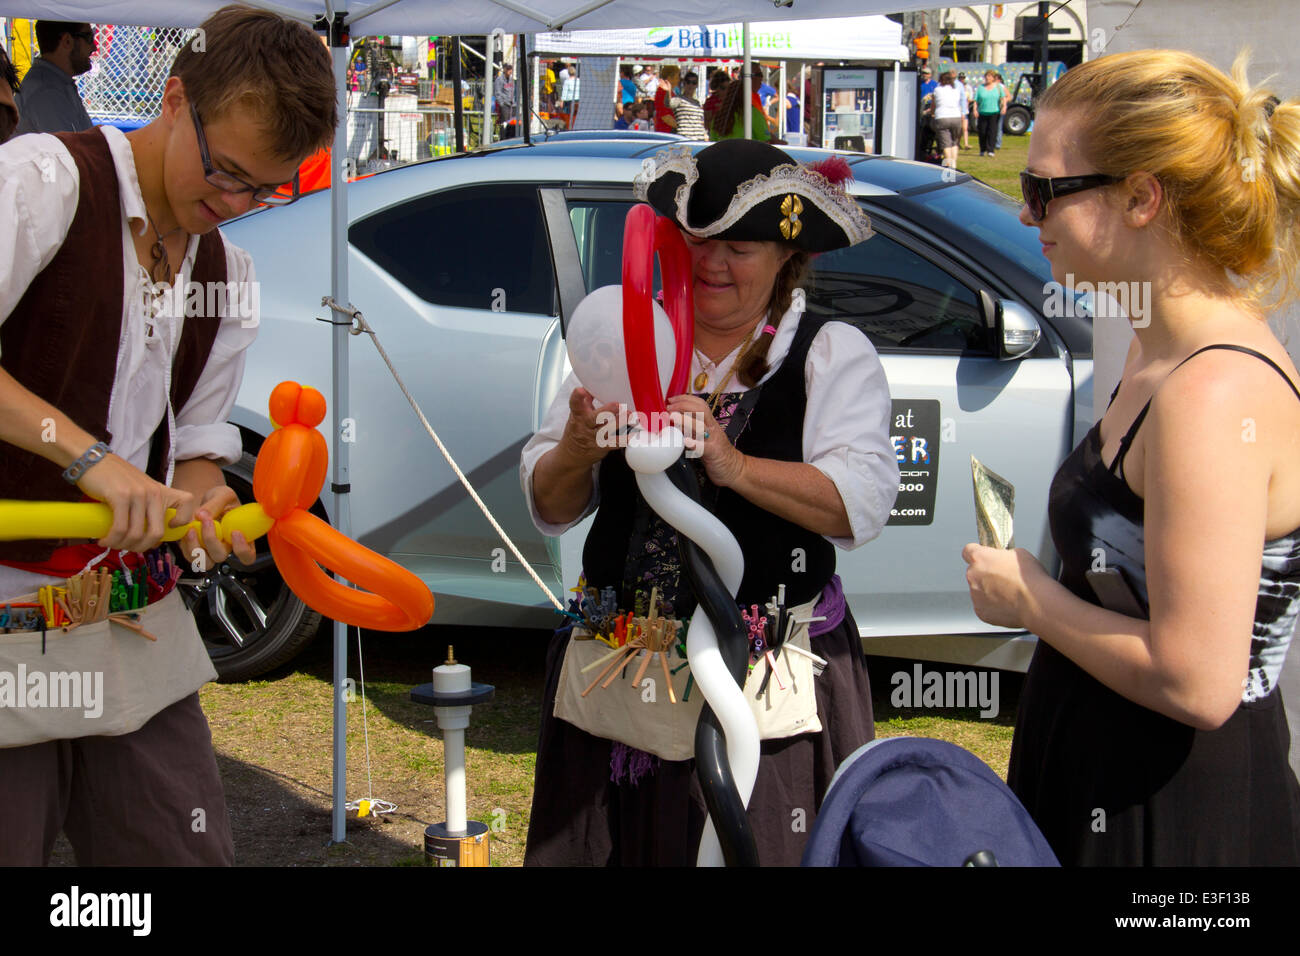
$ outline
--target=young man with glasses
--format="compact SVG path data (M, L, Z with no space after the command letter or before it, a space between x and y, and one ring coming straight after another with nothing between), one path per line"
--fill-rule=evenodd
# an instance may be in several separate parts
M16 133L78 131L88 129L93 125L78 92L74 78L91 70L91 55L96 51L95 33L89 24L42 20L36 23L35 32L40 55L32 64L23 80L23 88L17 100L20 118Z
M178 526L198 518L203 532L182 538L182 553L195 570L215 567L233 554L247 564L255 551L237 532L229 542L218 538L213 521L239 504L220 470L243 453L239 431L227 422L257 326L255 276L248 254L224 241L215 226L260 204L285 204L298 196L297 166L331 140L337 117L330 55L310 29L263 11L229 5L202 23L204 43L183 46L168 77L157 120L128 135L107 126L82 132L20 136L0 147L0 208L15 211L13 237L0 259L0 499L75 501L87 496L110 504L115 523L99 542L36 540L0 543L0 604L99 566L147 575L140 554L159 545L169 507ZM51 733L52 716L0 707L0 799L11 811L0 815L0 864L43 864L62 828L83 865L230 864L234 853L220 780L197 690L216 675L193 621L175 592L162 590L137 621L157 642L113 625L91 639L51 632L54 640L81 640L77 669L102 673L102 712L69 733L66 720ZM41 647L0 641L0 672L50 670ZM194 287L224 294L189 296Z

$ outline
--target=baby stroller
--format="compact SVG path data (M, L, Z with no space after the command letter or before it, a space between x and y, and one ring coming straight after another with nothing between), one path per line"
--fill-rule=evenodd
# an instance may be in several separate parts
M1060 866L1054 854L1018 799L986 764L961 747L935 739L896 737L875 740L854 752L839 766L811 830L801 864L807 866Z

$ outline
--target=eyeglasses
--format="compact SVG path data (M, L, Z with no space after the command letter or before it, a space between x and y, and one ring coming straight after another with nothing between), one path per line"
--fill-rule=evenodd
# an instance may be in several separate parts
M1020 175L1023 199L1034 222L1038 222L1045 218L1048 204L1052 200L1100 186L1121 182L1125 177L1097 174L1049 178L1038 176L1023 170Z
M88 31L74 32L69 31L73 37L81 39L93 45L95 42L95 35L93 30L86 30Z
M191 112L195 128L206 181L211 185L225 192L235 193L252 192L254 201L267 205L285 205L298 200L300 192L299 175L296 170L291 183L272 188L255 186L227 172L215 169L212 165L208 146L202 125L196 107L191 103ZM291 186L291 192L287 191Z

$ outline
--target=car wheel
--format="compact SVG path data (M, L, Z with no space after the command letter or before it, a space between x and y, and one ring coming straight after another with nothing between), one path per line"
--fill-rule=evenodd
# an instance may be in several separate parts
M277 571L265 537L257 542L257 556L252 565L245 565L233 556L218 566L201 570L195 569L188 557L180 556L181 567L190 569L178 581L178 589L189 607L221 682L238 682L258 676L291 660L316 636L322 616L308 607L289 589ZM256 458L246 451L239 462L224 469L226 480L242 502L252 501L252 475Z
M1024 135L1028 130L1030 123L1030 113L1025 107L1012 107L1007 110L1003 120L1003 128L1005 133L1012 135Z

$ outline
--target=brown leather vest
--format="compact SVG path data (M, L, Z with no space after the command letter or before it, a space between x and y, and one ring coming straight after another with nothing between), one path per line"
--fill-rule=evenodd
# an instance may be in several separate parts
M116 169L107 141L97 128L79 133L56 133L75 160L79 175L78 205L66 238L50 264L32 280L21 300L0 327L0 366L22 386L54 406L98 440L109 443L108 416L122 329L124 298L122 214ZM76 501L83 497L79 489L63 481L60 467L42 457L0 441L0 499ZM219 327L219 318L197 317L184 321L172 374L170 399L179 413L198 383ZM224 244L217 230L200 237L191 282L226 281ZM48 558L58 546L69 542L50 539L0 542L0 561L40 562ZM165 421L154 432L148 471L155 480L164 481L168 439Z

